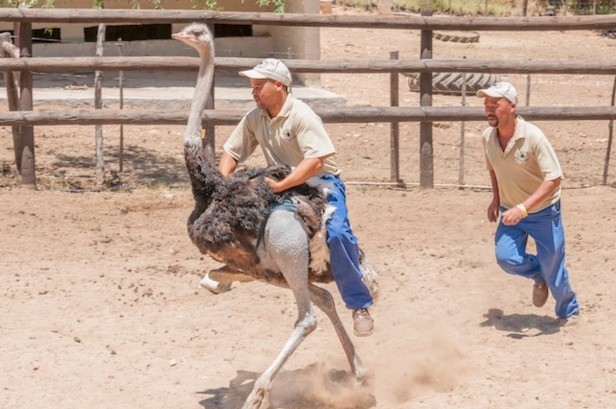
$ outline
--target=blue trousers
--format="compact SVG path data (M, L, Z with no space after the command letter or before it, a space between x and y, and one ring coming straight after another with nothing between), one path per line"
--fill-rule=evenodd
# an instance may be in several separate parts
M359 252L356 238L351 229L348 217L346 202L346 189L343 181L338 177L331 174L327 174L321 178L329 184L331 191L327 198L329 203L335 207L335 211L327 223L327 242L330 249L330 264L336 285L347 308L354 310L371 306L374 302L369 290L361 279L362 275L359 265Z
M558 317L565 318L579 313L579 305L575 294L570 286L568 272L565 266L565 238L559 201L543 210L529 215L514 226L507 226L500 222L495 235L495 253L498 264L507 273L517 275L531 279L538 283L544 280L556 302L555 312ZM533 255L526 252L527 241L529 236L533 238L536 244L537 254ZM501 207L501 212L507 210Z

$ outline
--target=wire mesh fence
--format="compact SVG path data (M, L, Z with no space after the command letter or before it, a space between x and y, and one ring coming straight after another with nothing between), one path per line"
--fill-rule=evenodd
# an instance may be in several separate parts
M333 4L349 7L361 7L368 9L390 7L395 11L419 12L429 10L439 14L460 15L522 16L543 15L591 15L616 13L616 0L611 0L333 0Z

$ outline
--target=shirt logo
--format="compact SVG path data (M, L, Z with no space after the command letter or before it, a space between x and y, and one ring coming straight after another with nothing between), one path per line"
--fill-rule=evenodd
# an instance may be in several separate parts
M526 162L529 159L530 155L528 151L519 149L515 153L515 158L517 162L521 164L522 163Z
M295 137L294 133L293 135L290 129L284 129L282 133L282 138L287 141L290 141L295 138Z

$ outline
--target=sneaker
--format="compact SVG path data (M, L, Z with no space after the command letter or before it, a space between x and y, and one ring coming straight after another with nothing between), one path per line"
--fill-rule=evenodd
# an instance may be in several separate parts
M374 329L374 322L369 313L368 308L361 308L353 311L352 315L354 323L354 334L360 337L364 336L368 336L372 334Z
M532 297L533 305L536 307L543 307L548 299L548 294L549 294L547 285L544 280L539 283L533 285L533 293Z

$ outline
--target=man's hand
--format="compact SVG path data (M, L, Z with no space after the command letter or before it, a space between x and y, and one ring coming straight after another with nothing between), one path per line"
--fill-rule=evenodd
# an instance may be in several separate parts
M503 213L501 219L503 223L508 226L512 226L517 224L524 218L524 214L523 214L521 209L516 206L509 209Z
M271 189L274 193L278 193L284 190L286 190L281 187L281 183L270 178L264 178L264 179L267 184Z
M264 178L265 181L275 194L289 189L290 189L303 183L316 174L319 170L323 168L325 158L305 158L283 179L279 181L276 181L270 178Z
M499 203L497 200L493 200L490 204L487 211L487 216L489 221L492 222L496 222L498 218L499 212Z

